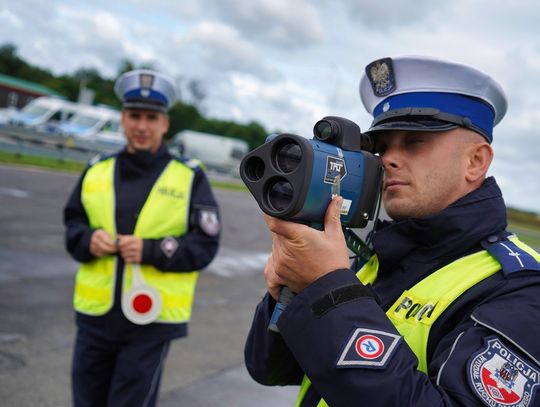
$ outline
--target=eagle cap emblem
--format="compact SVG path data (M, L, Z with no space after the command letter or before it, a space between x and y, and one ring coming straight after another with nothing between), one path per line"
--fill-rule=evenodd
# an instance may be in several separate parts
M154 75L147 73L141 73L139 76L140 84L140 88L141 86L140 92L143 97L147 97L149 96L151 92L150 91L153 85L154 81Z
M396 84L393 67L392 60L391 58L383 58L370 63L366 68L366 74L371 84L374 94L379 97L388 95L396 89Z

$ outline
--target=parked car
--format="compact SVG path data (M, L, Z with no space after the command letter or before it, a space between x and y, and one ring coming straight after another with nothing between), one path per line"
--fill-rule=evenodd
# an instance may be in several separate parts
M0 125L4 125L9 124L11 119L18 111L16 108L12 107L8 107L6 108L0 108Z
M75 113L77 109L77 105L69 101L60 98L44 96L34 99L18 111L10 115L9 124L13 125L38 129L41 131L46 131L47 127L55 128L60 124L71 118Z
M120 126L120 112L111 108L100 106L82 105L78 105L75 114L67 121L61 124L58 128L58 132L65 136L72 136L76 138L95 138L97 134L109 133L118 133L121 131Z

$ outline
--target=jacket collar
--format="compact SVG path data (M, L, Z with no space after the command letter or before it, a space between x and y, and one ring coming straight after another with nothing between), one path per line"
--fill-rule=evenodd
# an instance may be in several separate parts
M409 269L411 265L430 265L430 269L444 264L466 254L480 249L479 242L488 236L503 231L507 225L505 204L500 190L494 178L489 176L484 182L481 187L464 196L437 214L422 218L413 218L391 222L385 221L379 222L373 235L373 245L379 259L381 273L401 266L404 270Z
M156 152L152 153L148 151L138 151L134 153L128 152L126 147L118 154L119 169L119 173L122 178L129 178L138 177L156 168L162 168L167 161L171 158L165 145L162 143Z

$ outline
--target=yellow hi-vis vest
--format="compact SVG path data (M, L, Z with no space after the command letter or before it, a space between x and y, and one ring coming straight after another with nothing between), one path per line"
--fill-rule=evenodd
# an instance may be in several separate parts
M137 219L134 235L144 239L157 239L167 236L181 236L187 231L191 188L195 171L188 166L175 160L171 160L154 185ZM116 267L116 256L105 256L82 264L76 277L74 299L74 308L79 312L93 316L103 315L111 309L113 302ZM114 178L115 158L111 157L96 163L89 168L82 182L81 200L89 221L90 227L103 229L116 239ZM162 272L150 265L141 264L140 267L145 283L157 289L162 299L162 310L156 322L169 323L188 322L190 318L198 272ZM132 272L130 264L125 266L123 282L123 292L128 291L132 284Z
M418 370L428 373L426 355L430 328L441 314L457 299L470 288L502 269L500 263L491 255L484 250L461 258L441 268L419 282L409 290L405 290L402 294L388 310L386 314L418 359ZM363 284L373 284L377 278L379 262L377 256L372 256L370 260L355 274ZM300 406L311 383L308 377L304 375L297 401L296 407ZM533 256L536 260L540 262L540 255L535 251L515 237L509 239L517 246ZM316 407L328 407L327 403L322 399Z

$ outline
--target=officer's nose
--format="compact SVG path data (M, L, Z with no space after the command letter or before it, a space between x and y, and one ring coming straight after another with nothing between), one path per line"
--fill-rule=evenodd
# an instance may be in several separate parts
M137 130L141 131L141 132L146 130L148 127L148 122L146 118L142 117L137 122Z
M399 167L400 157L398 150L395 146L388 146L382 155L382 158L383 166L385 170L398 168Z

